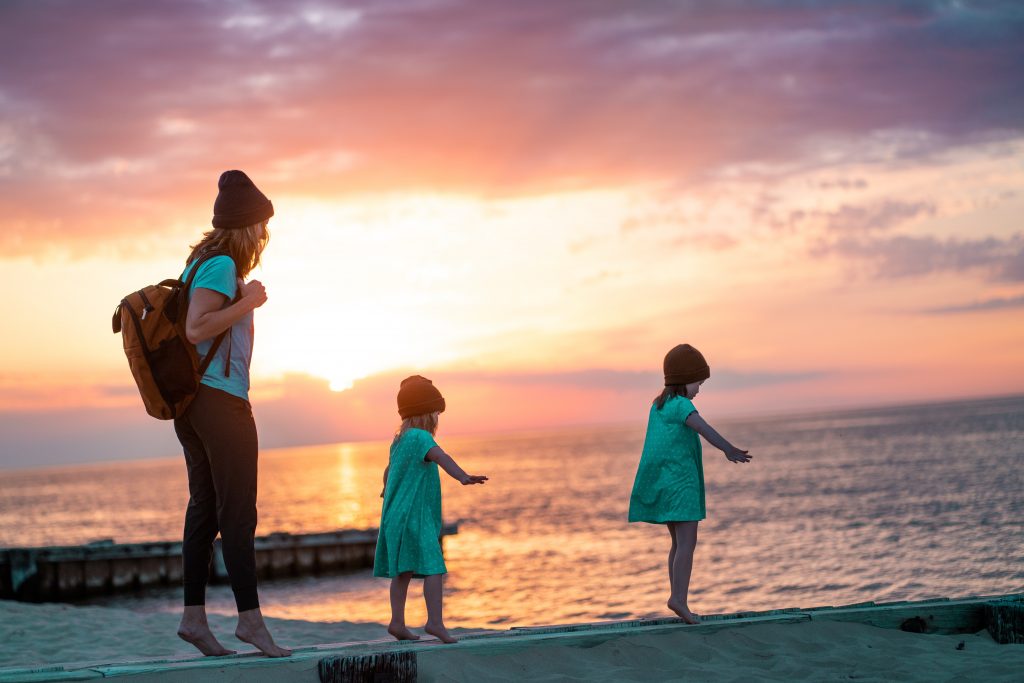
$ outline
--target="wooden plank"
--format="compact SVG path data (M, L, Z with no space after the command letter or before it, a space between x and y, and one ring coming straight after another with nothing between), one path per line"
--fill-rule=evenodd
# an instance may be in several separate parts
M983 607L985 617L986 629L999 644L1024 643L1024 604L1018 601L1009 601L1001 603L986 603Z
M320 659L318 663L318 672L320 683L414 683L417 679L417 656L415 651L400 651L396 652L349 656L331 656Z
M70 671L31 673L5 675L4 671L0 671L0 683L45 683L95 680L104 678L103 674L99 672L88 670L77 670Z
M806 612L813 621L825 621L856 622L883 628L898 629L911 632L948 634L976 632L985 628L985 616L982 601L975 600L955 601L932 601L865 607L858 606L810 610Z
M76 681L100 679L104 675L90 669L79 669L71 671L65 670L64 666L56 665L55 666L41 667L13 670L6 670L0 669L0 683L38 683L44 681Z

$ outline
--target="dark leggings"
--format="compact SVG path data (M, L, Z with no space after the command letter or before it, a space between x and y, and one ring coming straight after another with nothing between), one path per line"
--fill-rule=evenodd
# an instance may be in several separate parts
M220 532L224 560L239 613L259 607L254 548L256 521L258 436L249 402L217 389L200 384L199 392L184 415L174 420L175 431L184 451L187 468L190 497L186 513L182 546L185 606L204 605L213 551L213 541Z

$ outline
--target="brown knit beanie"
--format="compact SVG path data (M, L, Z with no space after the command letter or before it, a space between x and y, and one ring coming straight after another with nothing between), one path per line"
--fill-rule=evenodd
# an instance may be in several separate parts
M431 380L419 375L414 375L404 379L401 383L397 398L399 415L404 419L415 416L445 411L445 401L439 390L432 384Z
M683 385L708 379L710 375L710 369L703 355L695 348L688 344L680 344L669 351L665 356L664 365L665 385Z
M218 182L219 193L215 201L212 222L213 228L228 229L239 229L263 222L274 215L272 203L255 185L245 173L239 170L230 170L222 173Z

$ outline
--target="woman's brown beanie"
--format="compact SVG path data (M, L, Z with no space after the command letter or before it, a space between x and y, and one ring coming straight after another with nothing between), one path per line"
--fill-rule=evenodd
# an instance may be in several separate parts
M688 344L680 344L669 351L665 356L664 365L665 385L683 385L708 379L710 375L710 369L703 355L695 348Z
M414 375L404 379L401 383L397 398L398 410L402 419L435 412L443 412L445 408L445 401L439 390L432 384L431 380L419 375Z
M272 203L255 185L244 172L237 170L230 170L222 173L218 182L219 193L215 201L212 222L213 228L228 229L240 229L263 222L274 215Z

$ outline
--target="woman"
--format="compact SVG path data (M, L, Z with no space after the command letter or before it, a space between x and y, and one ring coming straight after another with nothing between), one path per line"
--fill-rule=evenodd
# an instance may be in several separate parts
M209 352L215 337L228 330L200 383L199 391L185 413L174 421L175 430L184 451L188 475L190 497L186 513L183 539L184 611L177 635L209 656L234 654L219 643L208 626L204 602L215 537L220 532L224 559L238 611L237 637L272 657L288 656L291 652L276 645L265 624L259 606L255 565L254 541L257 518L257 434L248 399L250 358L253 346L253 311L268 300L262 283L243 279L259 264L261 253L269 238L266 225L273 214L272 204L242 171L232 170L221 174L212 227L192 249L182 279L186 279L199 256L209 253L219 254L202 261L190 288L185 332L202 357Z

